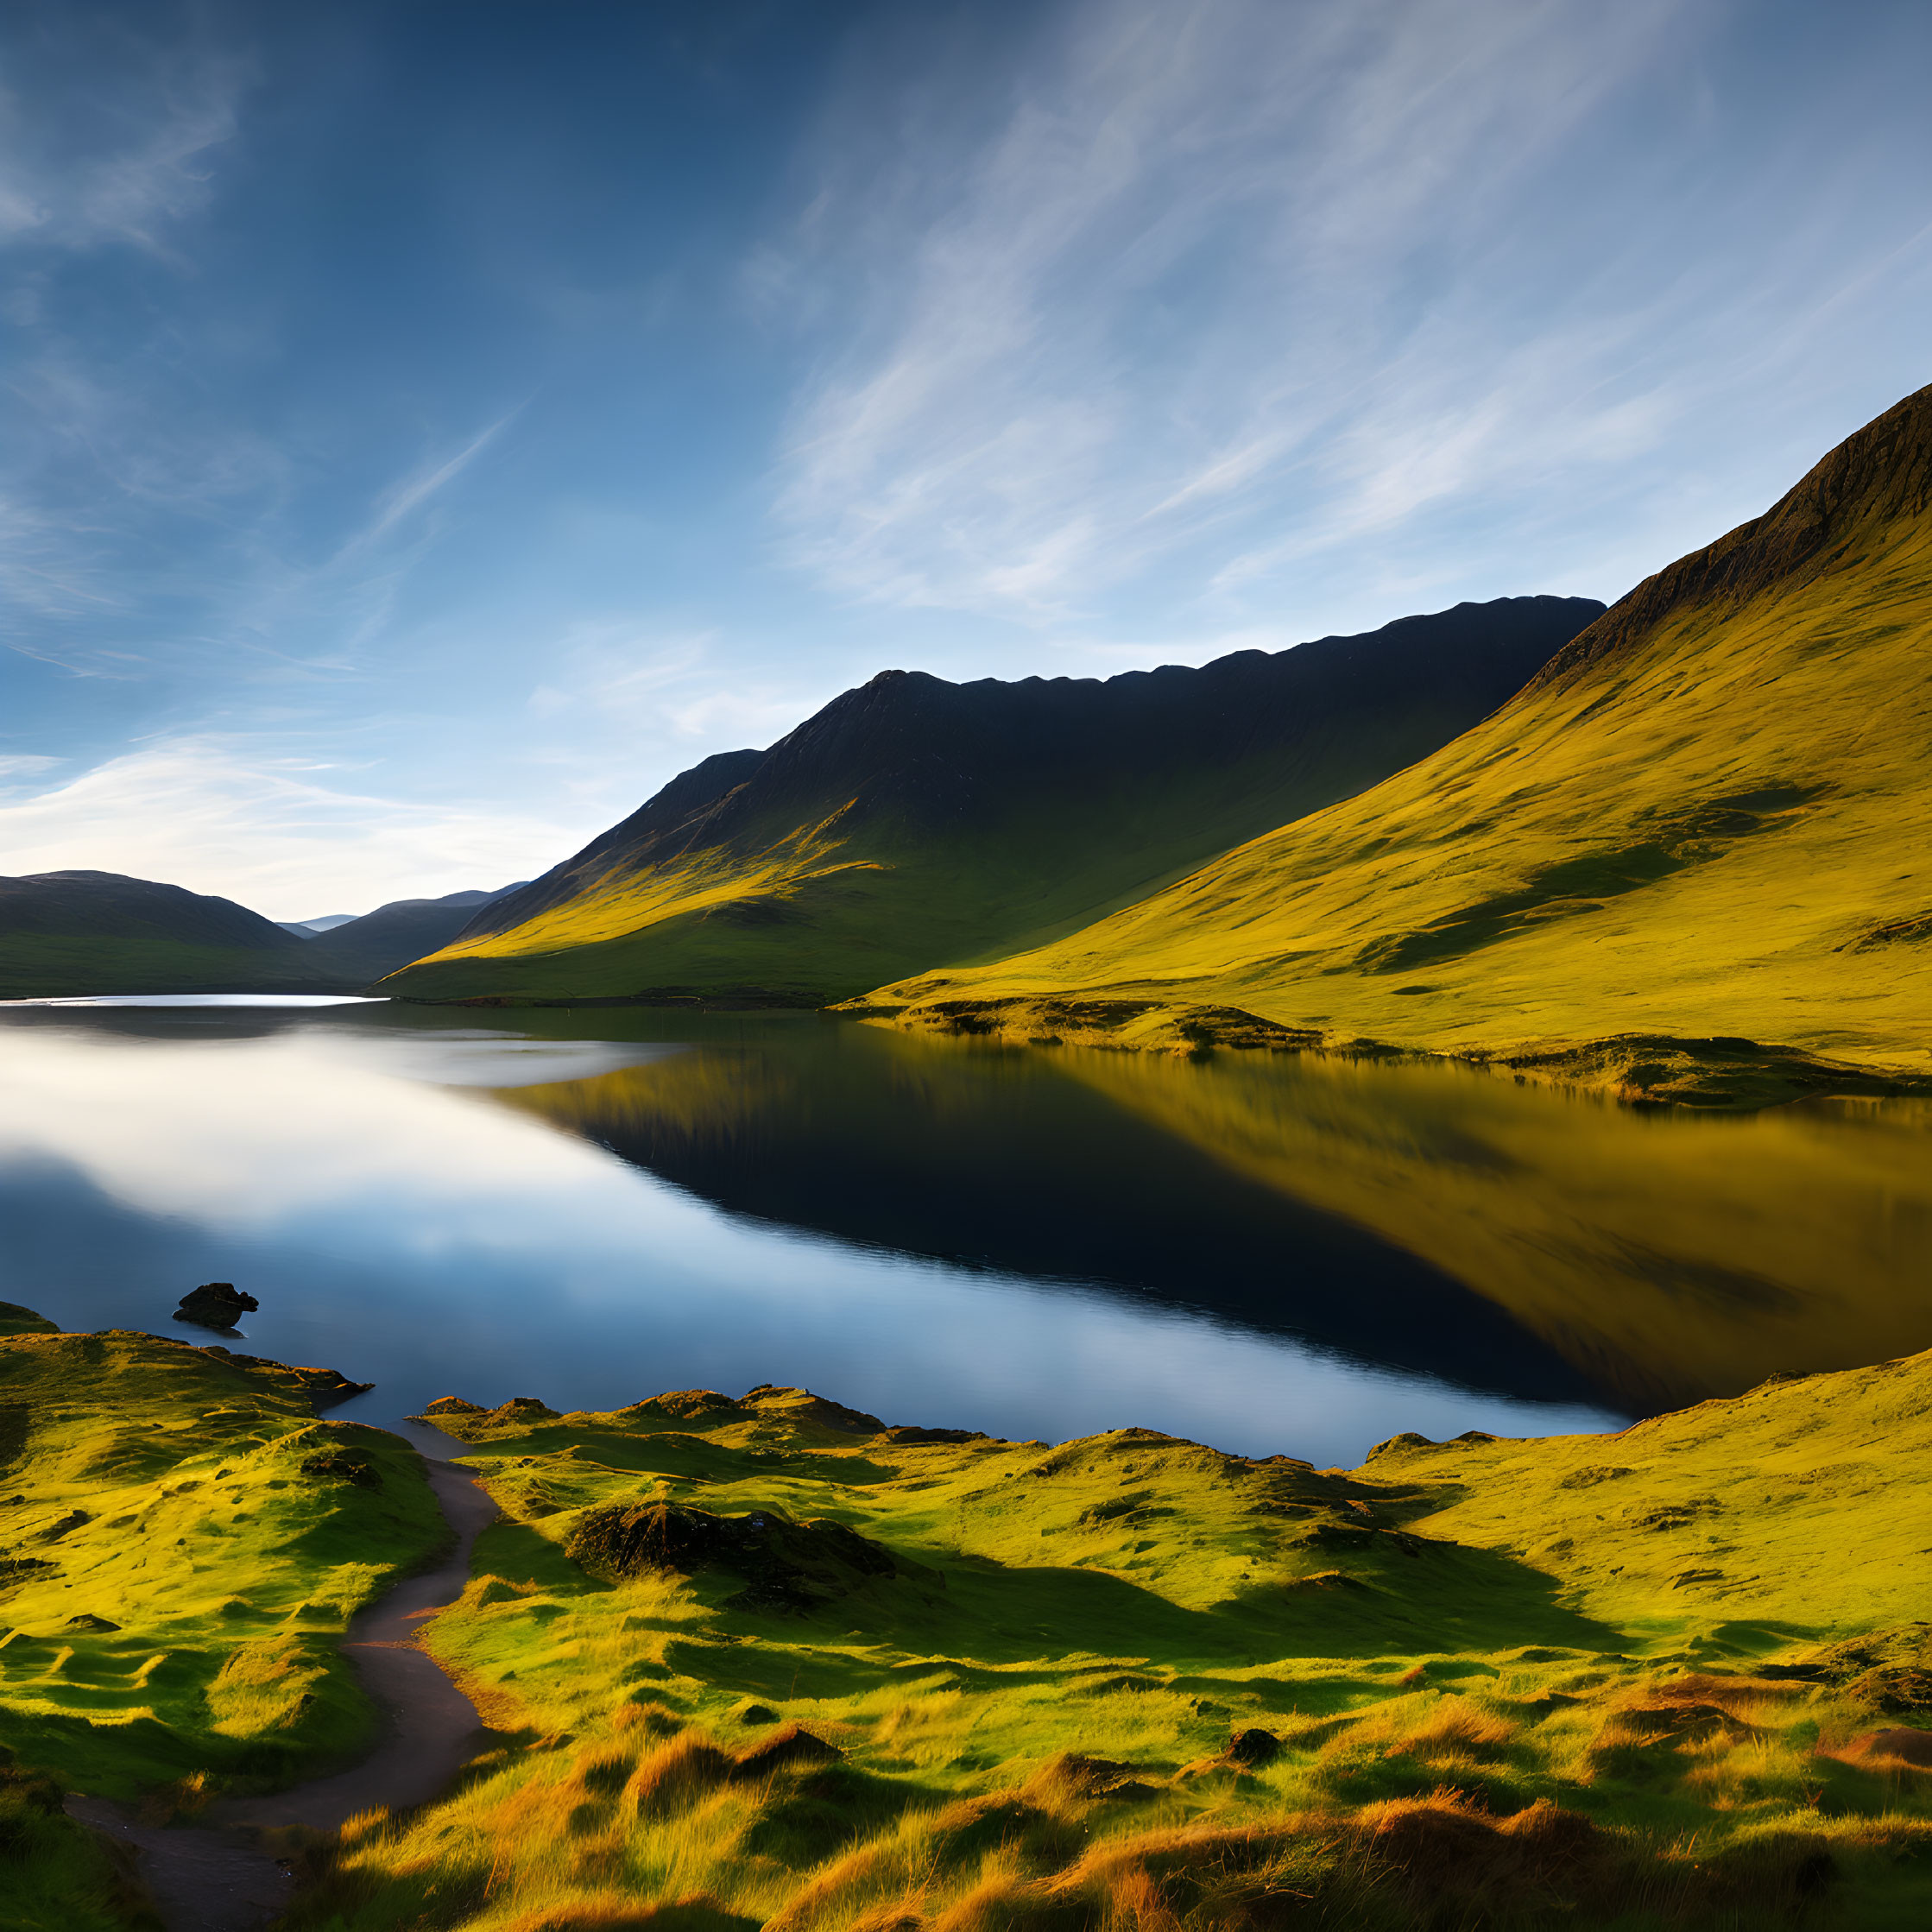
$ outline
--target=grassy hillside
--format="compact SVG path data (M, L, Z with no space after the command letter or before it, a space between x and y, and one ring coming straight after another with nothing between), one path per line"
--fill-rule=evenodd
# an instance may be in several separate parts
M131 1331L70 1335L27 1330L0 1337L0 1745L73 1788L122 1797L186 1778L182 1803L213 1784L242 1789L279 1784L367 1743L371 1715L334 1646L351 1613L441 1543L446 1532L413 1452L394 1436L346 1423L318 1422L301 1373L276 1365Z
M1500 599L1272 655L1243 652L1198 670L1173 667L1114 678L952 685L922 673L887 672L838 699L767 753L739 752L707 761L562 867L484 911L455 942L385 982L385 990L421 999L723 998L818 1005L927 965L986 958L1076 929L1259 832L1359 791L1439 746L1504 701L1601 608L1584 599Z
M1910 1928L1932 1910L1928 1773L1912 1768L1932 1715L1932 1631L1926 1624L1932 1355L1873 1369L1784 1383L1603 1437L1389 1443L1352 1474L1242 1458L1134 1429L1049 1448L881 1424L795 1389L665 1395L609 1414L559 1416L527 1398L489 1412L451 1400L435 1405L507 1513L478 1544L475 1583L428 1637L500 1734L462 1790L415 1815L357 1828L289 1923L337 1932L432 1924L497 1932L546 1927L1089 1929L1519 1926Z
M325 992L351 989L351 983L307 950L313 944L226 899L193 893L178 887L99 872L73 871L0 879L0 999L19 999L124 993L256 990Z
M901 979L871 1001L911 1021L1132 1044L1210 1037L1250 1014L1330 1045L1362 1039L1500 1058L1525 1073L1579 1078L1637 1095L1733 1102L1858 1083L1802 1057L1932 1073L1932 388L1904 401L1837 449L1771 511L1649 580L1580 635L1512 702L1434 755L1364 794L1250 843L1078 934L986 967Z

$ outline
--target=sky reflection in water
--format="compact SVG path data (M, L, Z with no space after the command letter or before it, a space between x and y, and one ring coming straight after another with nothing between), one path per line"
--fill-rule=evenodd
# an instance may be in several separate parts
M972 1052L809 1017L732 1020L635 1013L520 1015L514 1028L391 1007L249 1013L203 1007L9 1012L0 1030L0 1293L76 1329L121 1324L191 1337L167 1313L196 1282L231 1279L263 1301L238 1347L335 1367L379 1387L347 1412L384 1422L451 1392L488 1402L533 1393L560 1407L611 1406L666 1387L799 1382L888 1417L1052 1439L1134 1423L1244 1450L1348 1462L1396 1430L1519 1433L1615 1426L1656 1367L1616 1327L1657 1322L1608 1212L1591 1243L1544 1224L1538 1178L1501 1147L1524 1103L1507 1085L1392 1087L1278 1063L1206 1070ZM1585 1296L1600 1248L1634 1282L1578 1341L1508 1279L1512 1215L1562 1298ZM1440 1233L1480 1222L1482 1196L1492 1224L1471 1261ZM1677 1242L1663 1304L1696 1303ZM1430 1208L1417 1171L1477 1192ZM1635 1118L1598 1108L1574 1127L1642 1132ZM1411 1208L1398 1227L1367 1182L1372 1171ZM1749 1292L1710 1274L1701 1306ZM1597 1358L1615 1346L1638 1367L1605 1376Z

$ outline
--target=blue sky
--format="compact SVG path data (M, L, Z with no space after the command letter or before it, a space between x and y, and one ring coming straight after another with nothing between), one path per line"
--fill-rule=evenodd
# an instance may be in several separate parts
M1606 597L1768 504L1831 444L1932 376L1932 13L1917 0L714 0L695 6L574 0L332 0L328 7L15 0L0 22L0 872L88 866L170 880L293 918L511 879L549 865L705 754L770 741L838 691L889 665L951 676L1091 675L1358 629L1466 598L1550 590Z

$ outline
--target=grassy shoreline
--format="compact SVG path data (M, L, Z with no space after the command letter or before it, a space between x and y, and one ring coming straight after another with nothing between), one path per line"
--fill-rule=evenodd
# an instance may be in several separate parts
M1278 1927L1917 1925L1932 1903L1931 1651L1932 1353L1865 1369L1783 1380L1598 1437L1391 1439L1354 1471L1241 1456L1133 1428L1056 1445L899 1426L793 1388L672 1392L609 1412L562 1415L528 1398L489 1411L452 1397L430 1410L504 1513L478 1540L470 1586L421 1640L484 1714L494 1741L450 1793L411 1814L369 1815L305 1851L289 1932L559 1932L565 1927L1082 1932L1117 1926L1261 1932ZM139 1925L141 1904L99 1845L47 1809L47 1784L114 1790L186 1819L214 1791L287 1782L356 1746L357 1718L328 1661L348 1612L436 1541L413 1451L383 1432L313 1422L294 1372L149 1335L52 1334L0 1337L0 1391L29 1415L10 1461L9 1559L50 1520L83 1514L5 1588L0 1723L18 1761L1 1796L38 1925Z

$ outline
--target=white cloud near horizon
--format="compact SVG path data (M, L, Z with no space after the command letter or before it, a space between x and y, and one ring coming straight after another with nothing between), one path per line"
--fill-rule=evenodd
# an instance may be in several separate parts
M1345 9L1301 0L1083 0L1044 22L1027 57L972 126L902 89L898 113L858 111L891 78L865 66L827 118L803 214L759 278L823 325L828 347L798 400L778 476L777 511L789 558L852 600L1080 626L1146 582L1160 597L1225 614L1330 599L1328 578L1450 590L1491 571L1484 591L1588 590L1607 597L1762 506L1736 452L1774 477L1802 439L1859 393L1858 371L1803 369L1805 322L1872 274L1894 302L1926 268L1920 214L1860 191L1868 156L1820 75L1817 129L1765 125L1728 127L1705 66L1714 39L1749 27L1738 9L1673 0L1526 7L1516 0L1367 0ZM1710 489L1672 449L1703 445L1714 422L1732 431L1732 470Z
M15 876L58 870L100 870L146 878L234 900L272 919L295 919L344 911L360 913L391 900L499 887L549 868L584 842L580 832L482 800L454 799L431 803L354 790L354 774L311 762L268 757L213 738L184 738L148 745L29 795L0 792L0 868Z

